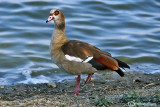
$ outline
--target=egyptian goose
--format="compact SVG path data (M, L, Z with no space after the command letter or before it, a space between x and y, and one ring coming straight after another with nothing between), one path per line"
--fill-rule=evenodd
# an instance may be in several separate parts
M119 68L129 68L129 66L125 63L119 60L112 57L110 53L105 52L87 43L75 40L68 40L65 34L65 17L63 13L58 9L52 9L50 12L49 17L46 21L46 23L52 21L50 20L54 20L54 31L52 35L51 41L50 48L51 57L54 63L60 68L66 72L67 72L74 75L78 75L77 79L76 77L77 83L75 90L75 95L78 95L79 93L80 75L83 74L88 74L88 76L85 82L86 83L88 83L91 79L92 75L99 70L103 70L108 69L115 71L121 76L123 77L124 76L124 72Z

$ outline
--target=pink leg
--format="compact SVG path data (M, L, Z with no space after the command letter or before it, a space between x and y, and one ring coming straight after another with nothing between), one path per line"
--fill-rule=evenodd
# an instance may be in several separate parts
M79 90L80 80L81 79L79 74L77 78L76 77L77 83L75 90L75 95L78 95L79 94Z
M89 74L85 82L85 84L89 82L90 81L93 74L94 73L90 74Z

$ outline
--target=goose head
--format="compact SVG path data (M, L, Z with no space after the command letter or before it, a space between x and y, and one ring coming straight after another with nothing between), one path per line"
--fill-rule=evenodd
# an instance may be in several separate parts
M46 21L46 23L47 23L53 20L55 23L61 23L65 21L65 18L63 12L58 9L52 9L50 12L49 17Z

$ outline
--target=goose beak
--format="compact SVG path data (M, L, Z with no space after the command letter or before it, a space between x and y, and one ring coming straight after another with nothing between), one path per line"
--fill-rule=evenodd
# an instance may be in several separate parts
M47 23L54 19L54 17L52 16L48 16L50 17L46 20L46 24Z
M46 20L46 24L47 23L50 21Z

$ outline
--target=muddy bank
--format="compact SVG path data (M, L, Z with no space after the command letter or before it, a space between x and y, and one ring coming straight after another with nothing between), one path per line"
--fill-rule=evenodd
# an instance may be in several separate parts
M26 106L33 107L33 106L37 107L41 106L64 107L83 107L106 106L116 106L143 105L156 106L160 105L160 74L146 74L134 72L129 72L125 73L125 77L122 78L117 74L113 72L109 72L107 73L98 73L93 76L94 80L89 83L85 85L84 84L84 80L81 80L81 84L79 94L79 96L72 96L76 84L76 80L65 81L60 83L56 83L34 84L21 84L10 86L0 86L0 106L10 106L14 107L21 106Z

